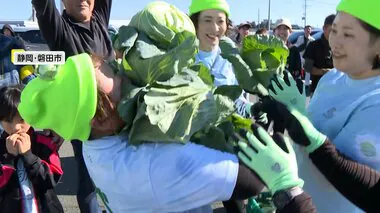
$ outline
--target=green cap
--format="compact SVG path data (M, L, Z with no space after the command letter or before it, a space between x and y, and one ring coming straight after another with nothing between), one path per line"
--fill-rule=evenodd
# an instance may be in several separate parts
M58 67L54 79L45 79L40 76L29 82L22 92L20 102L18 108L21 117L29 124L35 128L42 129L50 129L54 131L66 140L70 140L77 139L83 141L88 140L91 130L90 122L95 115L97 103L97 84L92 59L88 54L84 53L76 56L69 57L64 65Z
M379 15L380 4L380 0L341 0L337 7L337 11L339 12L339 11L347 13L355 17L380 30L380 19L378 13Z
M230 16L230 8L226 0L192 0L192 2L190 6L190 16L196 13L206 10L210 10L214 9L224 11L229 18Z

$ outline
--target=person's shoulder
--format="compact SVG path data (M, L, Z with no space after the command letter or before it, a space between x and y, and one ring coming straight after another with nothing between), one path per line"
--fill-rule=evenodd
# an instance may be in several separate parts
M44 134L42 131L37 131L31 127L29 131L28 130L28 135L29 135L31 139L31 143L34 143L40 145L38 146L43 146L47 147L52 150L55 150L56 148L54 144L52 143L53 139L53 136Z
M324 76L320 79L331 80L336 79L344 77L345 74L344 73L340 71L335 68L332 68L330 71L323 75Z
M330 70L330 71L323 75L318 84L319 86L320 84L322 88L323 87L327 86L328 87L333 86L337 84L344 83L344 81L341 81L339 80L345 77L345 74L342 72L334 68Z
M295 53L299 53L299 48L298 50L297 46L293 45L289 48L289 51Z
M313 44L315 46L324 45L324 40L321 38L323 37L316 39L309 44Z
M317 40L311 40L309 44L307 45L311 47L316 47L314 46L319 45L320 39L315 39Z
M103 16L98 12L100 11L94 10L92 14L91 22L96 25L102 25L102 26L104 25L104 21L105 21Z

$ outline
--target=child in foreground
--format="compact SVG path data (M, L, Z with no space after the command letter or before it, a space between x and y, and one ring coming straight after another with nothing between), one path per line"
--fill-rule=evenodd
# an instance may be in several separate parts
M2 213L15 212L35 213L39 212L44 213L58 213L63 212L62 206L54 190L57 183L63 173L61 167L56 145L52 142L52 138L38 133L27 123L21 118L17 109L20 99L22 88L18 85L14 86L7 86L0 89L0 121L4 131L0 138L0 204Z

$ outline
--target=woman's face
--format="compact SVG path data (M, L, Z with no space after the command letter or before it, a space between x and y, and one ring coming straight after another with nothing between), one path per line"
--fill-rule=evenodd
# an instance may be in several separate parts
M117 133L124 125L124 123L120 117L117 108L117 106L121 99L121 84L124 82L121 76L115 74L111 67L107 64L102 62L94 62L95 68L95 72L98 88L98 101L97 112L95 116L91 121L92 131L92 138L98 138L113 135Z
M346 73L353 78L365 78L371 73L373 65L373 61L376 55L380 53L380 39L375 40L371 39L370 33L365 30L356 18L346 13L339 12L334 21L329 37L330 46L332 50L334 67L341 71Z
M275 36L279 38L285 42L287 42L289 37L291 33L291 31L288 27L284 25L282 25L278 26L275 30Z
M239 28L239 32L242 38L246 37L247 35L248 37L249 31L249 27L247 26L243 26Z
M219 45L220 38L225 35L227 28L227 19L226 15L223 11L217 10L205 10L200 13L198 21L197 36L200 42L200 49L204 51L212 51L215 47Z

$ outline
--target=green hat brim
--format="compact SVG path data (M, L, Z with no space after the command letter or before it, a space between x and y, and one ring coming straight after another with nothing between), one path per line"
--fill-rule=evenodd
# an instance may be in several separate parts
M38 78L31 81L24 89L21 95L21 99L18 108L21 117L34 128L45 129L51 129L66 140L70 140L77 139L83 141L88 140L91 131L91 127L90 123L96 113L97 99L97 84L93 64L90 56L86 53L69 57L65 64L59 67L54 80L45 80Z

